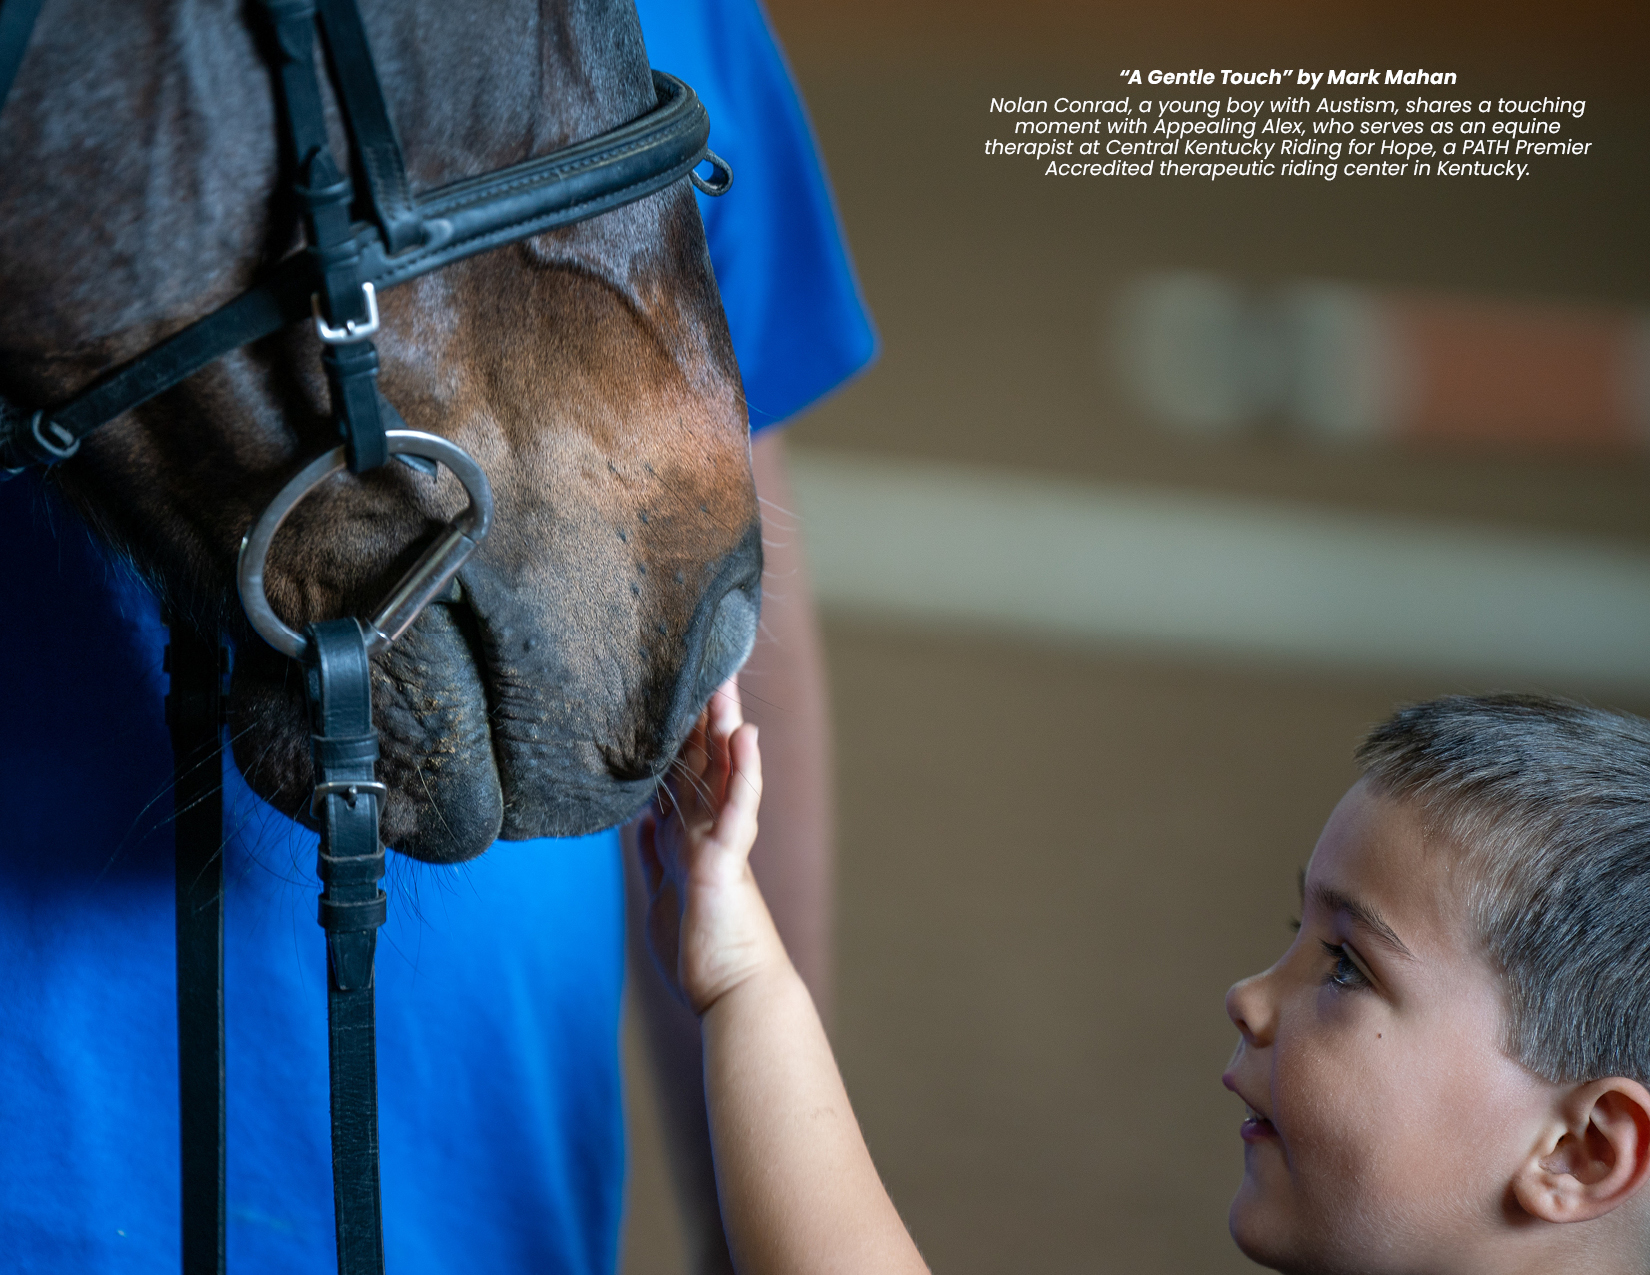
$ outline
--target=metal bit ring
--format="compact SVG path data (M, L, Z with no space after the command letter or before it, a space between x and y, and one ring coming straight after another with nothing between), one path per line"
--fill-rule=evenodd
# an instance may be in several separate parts
M390 430L385 432L389 455L408 454L437 461L453 473L469 495L469 505L416 562L370 619L361 621L369 654L378 655L400 637L429 603L447 588L457 571L479 545L489 529L493 508L490 484L480 465L467 453L446 439L416 430ZM243 608L255 631L277 650L296 660L303 657L307 640L277 615L265 595L264 568L270 546L283 521L308 493L346 466L345 448L341 446L309 463L281 489L242 541L236 576Z

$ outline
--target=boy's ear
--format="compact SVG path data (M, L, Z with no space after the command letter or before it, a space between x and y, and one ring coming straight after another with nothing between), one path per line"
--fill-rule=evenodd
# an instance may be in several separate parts
M1519 1205L1532 1216L1551 1222L1579 1222L1599 1217L1629 1200L1650 1178L1650 1091L1632 1079L1613 1077L1576 1087L1564 1094L1551 1122L1543 1129L1541 1140L1519 1170L1512 1184Z

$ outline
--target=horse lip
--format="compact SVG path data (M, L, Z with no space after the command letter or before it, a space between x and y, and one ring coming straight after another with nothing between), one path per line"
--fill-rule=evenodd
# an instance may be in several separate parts
M486 617L477 609L459 577L455 575L446 590L428 605L444 607L454 614L455 627L462 641L464 653L474 668L486 702L484 723L492 755L491 759L496 778L501 778L503 768L493 727L493 716L498 706L493 683L496 671L487 656L481 629L488 623Z
M468 658L480 702L475 703L504 807L502 836L512 840L550 835L577 835L618 822L646 802L711 693L748 657L758 627L761 571L760 526L754 522L737 546L713 564L668 667L637 669L638 680L588 722L581 713L565 718L563 685L576 701L590 693L582 646L563 647L551 620L521 595L515 581L479 554L461 567L457 583L438 600L464 653L448 646L449 659ZM647 679L668 672L671 690L648 705ZM471 737L471 767L480 769L481 730Z

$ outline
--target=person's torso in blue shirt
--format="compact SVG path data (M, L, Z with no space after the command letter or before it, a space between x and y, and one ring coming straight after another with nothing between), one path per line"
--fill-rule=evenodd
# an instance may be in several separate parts
M21 1272L175 1272L178 1267L178 1178L169 747L162 714L164 633L153 597L28 476L0 486L0 805L0 964L7 986L0 1017L0 1266ZM608 1272L614 1265L624 1169L617 1051L624 901L615 835L499 844L473 863L445 869L390 856L390 913L377 958L381 1143L387 1267L394 1272ZM711 109L714 146L736 169L734 193L701 206L756 428L782 420L867 363L874 347L800 108L761 14L749 0L639 5L652 63L691 82ZM314 838L254 797L229 767L225 850L229 1263L235 1274L330 1270L333 1258L323 942L315 920Z

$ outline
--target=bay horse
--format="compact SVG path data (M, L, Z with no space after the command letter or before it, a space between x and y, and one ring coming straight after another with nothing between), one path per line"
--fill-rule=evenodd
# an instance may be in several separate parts
M583 834L619 823L646 800L711 691L743 662L756 636L761 570L760 532L739 377L692 192L684 181L622 209L462 261L382 297L381 388L410 426L453 440L486 467L496 500L495 527L451 594L373 665L385 843L426 862L455 862L478 855L494 840ZM223 303L297 245L297 213L277 149L271 76L254 7L237 0L49 0L0 120L0 395L51 404ZM301 462L334 445L314 330L302 324L233 353L91 436L53 479L108 545L137 564L174 614L236 638L231 727L236 759L255 791L299 818L312 783L303 690L289 663L250 634L234 596L235 555L243 533ZM364 19L415 192L551 151L642 115L655 96L633 0L479 0L473 5L365 0ZM362 475L341 474L298 509L271 550L265 577L270 600L290 625L367 611L460 503L456 486L394 464ZM348 153L340 118L328 102L335 153Z

